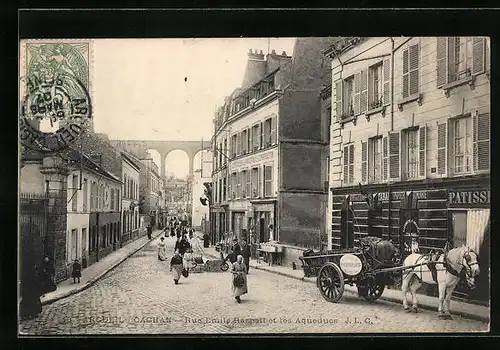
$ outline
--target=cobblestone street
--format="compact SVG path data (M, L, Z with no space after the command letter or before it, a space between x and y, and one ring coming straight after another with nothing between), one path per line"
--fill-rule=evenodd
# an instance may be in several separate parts
M436 312L422 310L417 314L404 314L401 305L382 301L370 303L346 293L338 304L327 303L312 284L257 270L251 270L248 277L249 293L243 296L241 304L237 304L231 295L231 273L193 273L187 278L182 278L179 285L174 285L167 262L157 261L157 238L91 287L77 294L45 306L40 316L33 320L23 321L19 327L21 334L32 335L73 334L161 334L184 333L299 333L318 332L322 333L391 332L453 332L486 331L488 324L456 317L450 321L437 320ZM174 238L167 238L169 260L172 254Z

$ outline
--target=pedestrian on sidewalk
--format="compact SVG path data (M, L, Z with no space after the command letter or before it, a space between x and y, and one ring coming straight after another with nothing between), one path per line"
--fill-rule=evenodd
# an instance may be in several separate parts
M246 267L243 261L243 256L238 254L237 260L232 266L232 276L233 274L232 283L232 291L233 295L238 303L241 303L241 298L240 300L241 295L248 293L247 280L246 271Z
M42 276L43 294L48 293L56 290L58 288L57 287L54 281L55 277L55 270L53 265L49 258L46 255L42 263Z
M149 223L147 226L147 233L148 239L151 239L152 237L152 227Z
M76 258L72 266L72 273L73 283L77 283L76 282L77 279L79 284L80 283L81 273L81 265L78 259L79 258Z
M179 251L175 251L174 255L171 260L170 263L170 270L172 273L173 279L175 284L177 285L181 276L183 267L183 260L179 253Z
M162 237L161 236L160 241L158 244L158 259L159 261L163 261L167 259L166 246L165 242L164 241L164 237Z

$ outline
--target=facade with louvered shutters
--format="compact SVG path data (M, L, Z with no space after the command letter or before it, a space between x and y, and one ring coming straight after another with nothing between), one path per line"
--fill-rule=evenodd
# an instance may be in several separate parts
M234 94L226 99L224 106L218 110L214 121L215 127L212 143L214 148L213 194L214 202L211 218L215 220L215 229L219 234L217 239L225 238L220 234L229 231L238 237L245 230L249 231L251 242L257 244L271 242L281 247L283 265L297 260L309 248L319 248L326 238L323 222L327 214L327 192L325 186L327 171L328 126L325 122L320 93L331 81L329 67L325 62L321 50L333 43L336 38L296 38L293 56L277 55L274 51L267 55L250 53L243 85Z
M474 294L465 292L463 288L457 288L456 295L469 299L488 300L490 173L490 40L483 37L348 37L323 52L331 58L332 67L332 109L331 120L329 217L327 221L330 248L350 247L358 237L369 235L392 239L399 246L403 256L417 249L422 253L443 249L447 242L453 246L467 245L479 253L482 272L476 281L479 286Z

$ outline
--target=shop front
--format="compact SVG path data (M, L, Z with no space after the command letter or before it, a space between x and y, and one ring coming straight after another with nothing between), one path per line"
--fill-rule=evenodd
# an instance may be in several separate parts
M367 235L390 239L398 246L402 259L414 251L424 254L434 251L442 251L448 242L450 247L466 245L475 250L479 255L481 272L476 281L478 287L472 295L463 285L457 286L455 296L470 300L488 300L489 284L488 280L489 256L490 176L476 176L414 182L407 182L388 185L367 185L362 187L336 188L332 190L332 249L353 247L357 239Z
M264 243L270 241L277 241L278 239L277 235L275 217L276 219L276 201L266 202L262 202L252 201L251 216L252 220L251 221L252 235L254 236L254 240L256 244L260 243Z

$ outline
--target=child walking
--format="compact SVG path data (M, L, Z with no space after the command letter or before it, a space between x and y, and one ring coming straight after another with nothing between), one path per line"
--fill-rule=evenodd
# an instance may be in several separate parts
M73 282L76 283L77 283L76 281L77 279L79 284L80 283L81 273L81 264L80 264L78 259L75 259L72 268L72 274Z

